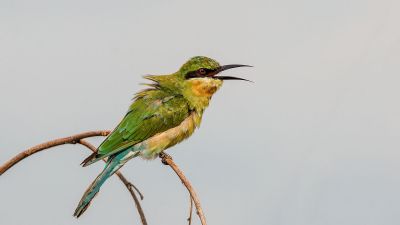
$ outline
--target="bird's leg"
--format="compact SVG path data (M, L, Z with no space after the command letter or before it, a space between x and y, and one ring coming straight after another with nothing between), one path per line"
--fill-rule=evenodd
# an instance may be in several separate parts
M165 165L169 165L167 162L168 159L171 159L172 161L172 157L168 154L164 152L160 152L162 153L159 153L159 157L161 158L161 162Z

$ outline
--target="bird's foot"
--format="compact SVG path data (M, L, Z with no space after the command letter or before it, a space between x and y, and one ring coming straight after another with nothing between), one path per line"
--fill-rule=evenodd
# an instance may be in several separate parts
M167 161L168 159L172 160L172 157L168 154L164 152L160 152L162 153L159 153L159 157L161 158L161 162L165 165L169 165Z

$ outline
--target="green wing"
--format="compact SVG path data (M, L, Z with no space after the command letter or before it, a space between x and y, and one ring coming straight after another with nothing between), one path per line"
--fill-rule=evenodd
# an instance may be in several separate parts
M86 159L83 163L84 167L92 163L126 149L151 137L157 134L179 125L183 120L189 116L189 107L186 100L181 96L172 96L160 90L156 90L152 89L139 93L138 98L133 102L124 118L114 130L103 142L98 148L97 153L93 154Z

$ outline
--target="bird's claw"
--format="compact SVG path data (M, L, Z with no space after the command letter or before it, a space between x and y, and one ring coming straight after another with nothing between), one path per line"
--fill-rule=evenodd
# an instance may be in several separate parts
M165 165L169 165L167 161L168 159L172 160L172 158L169 154L162 152L159 154L160 159L161 157L161 162Z

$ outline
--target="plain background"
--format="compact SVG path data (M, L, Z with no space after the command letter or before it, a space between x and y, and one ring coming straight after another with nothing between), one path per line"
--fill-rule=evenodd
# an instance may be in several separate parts
M26 0L1 0L0 8L0 163L5 161L24 149L44 141L89 130L112 129L126 112L133 94L142 88L142 75L172 73L191 56L204 55L214 58L223 64L234 63L250 64L256 67L232 70L224 74L252 79L255 83L228 81L215 96L205 114L201 128L188 140L169 151L194 185L201 199L209 224L230 225L241 224L278 225L355 225L400 224L400 109L399 104L400 86L400 2L396 0L363 0L185 1ZM88 211L78 220L71 215L85 189L103 167L101 162L86 168L79 167L80 162L90 153L81 146L66 145L36 155L25 160L0 177L0 225L140 224L139 219L129 194L115 177L106 183ZM158 161L131 160L121 171L140 188L146 197L142 202L149 224L186 224L189 202L187 192L173 172ZM98 144L103 138L93 138L90 142ZM200 224L196 217L193 224Z

